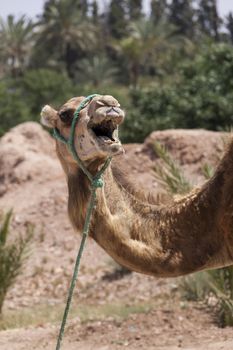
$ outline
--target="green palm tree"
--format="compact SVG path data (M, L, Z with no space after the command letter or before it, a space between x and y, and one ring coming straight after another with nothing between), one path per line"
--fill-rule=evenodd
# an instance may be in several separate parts
M49 54L51 55L55 53L61 60L64 60L67 71L71 76L73 65L81 53L85 53L91 51L95 45L95 29L91 23L85 18L83 18L76 0L53 0L47 6L44 15L39 23L40 29L38 44L48 50Z
M77 72L76 76L78 81L82 81L85 83L91 83L95 88L99 87L102 83L102 85L112 83L118 72L118 69L110 64L109 60L104 56L98 55L100 56L96 56L89 58L91 59L84 59L79 62L77 66Z
M0 58L3 68L4 73L10 72L11 75L15 77L15 76L20 75L29 63L31 50L34 40L34 26L31 20L23 16L16 20L13 15L9 15L6 20L0 17Z
M125 59L127 63L130 78L130 82L134 85L137 85L140 74L142 68L150 65L152 61L156 61L157 57L160 52L164 52L168 48L169 38L173 36L174 28L166 23L160 22L156 26L150 21L144 18L132 23L129 28L129 35L118 43L118 47L122 55Z

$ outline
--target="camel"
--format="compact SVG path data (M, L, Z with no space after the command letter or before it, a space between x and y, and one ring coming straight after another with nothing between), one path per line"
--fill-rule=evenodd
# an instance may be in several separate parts
M207 269L217 268L233 264L233 142L231 142L226 151L212 178L201 187L180 198L165 204L158 204L156 198L146 196L136 190L127 177L115 163L114 159L104 174L104 187L97 190L96 206L91 220L90 235L115 261L129 269L141 273L158 277L175 277ZM75 148L79 156L91 174L95 175L109 156L113 157L120 154L124 151L118 135L118 128L126 116L119 103L114 97L106 95L100 95L93 98L81 112L75 131ZM68 212L71 222L76 230L81 230L84 223L90 192L90 182L71 155L66 145L56 140L56 152L66 175L68 187ZM63 137L68 138L74 111L85 97L75 97L66 102L58 111L47 105L42 109L41 116L42 123L47 126L58 130Z

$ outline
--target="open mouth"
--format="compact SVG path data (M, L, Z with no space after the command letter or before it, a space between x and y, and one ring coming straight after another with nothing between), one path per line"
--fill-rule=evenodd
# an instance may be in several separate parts
M110 144L114 143L119 142L118 135L118 128L117 124L113 123L113 121L111 120L104 120L103 122L99 124L89 125L90 130L91 129L95 136L100 142Z

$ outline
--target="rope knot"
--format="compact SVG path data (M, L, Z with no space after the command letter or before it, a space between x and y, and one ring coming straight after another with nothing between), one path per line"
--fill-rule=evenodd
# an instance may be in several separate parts
M93 187L97 189L98 188L102 188L104 184L104 182L102 178L100 177L93 179L92 184Z

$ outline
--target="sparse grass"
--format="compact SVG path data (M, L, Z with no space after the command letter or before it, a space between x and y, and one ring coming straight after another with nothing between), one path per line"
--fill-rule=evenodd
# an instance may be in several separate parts
M82 323L85 323L89 321L102 320L109 317L121 321L128 318L132 314L148 313L153 308L154 304L152 303L145 302L143 303L138 303L133 305L129 305L125 303L115 303L100 305L94 305L74 304L70 310L69 319L79 317ZM59 323L62 319L64 308L64 304L60 304L56 305L39 305L32 308L27 308L15 310L8 310L4 317L0 318L0 330L7 329L20 328L30 326L36 326L48 323Z
M192 301L204 300L209 307L209 308L213 310L216 316L216 320L220 327L233 326L233 266L214 270L201 272L185 277L180 280L180 290L183 297L187 300L194 300Z
M212 166L207 163L202 167L202 172L204 177L205 177L206 180L210 179L214 174L214 170L215 170L213 166Z
M182 296L185 300L192 301L196 301L204 299L207 291L205 278L206 280L206 272L197 272L197 273L186 276L179 279L179 289Z
M217 300L216 309L216 313L218 317L217 320L218 324L223 327L226 326L233 326L233 266L228 267L217 270L209 271L207 278L207 284L209 288L209 291L213 293L213 294Z
M7 293L10 288L13 284L16 278L20 273L24 262L27 257L28 253L28 244L30 243L33 233L33 229L32 225L28 225L25 232L24 236L19 235L13 240L9 244L8 237L10 233L10 225L12 217L12 210L5 214L6 215L1 214L0 219L0 314L1 316L3 304Z
M157 155L163 161L163 165L157 165L154 167L155 173L156 178L169 193L174 195L178 193L180 194L184 194L191 190L192 186L186 178L183 173L181 168L178 163L174 161L167 151L164 146L163 146L158 142L154 142L154 150Z

